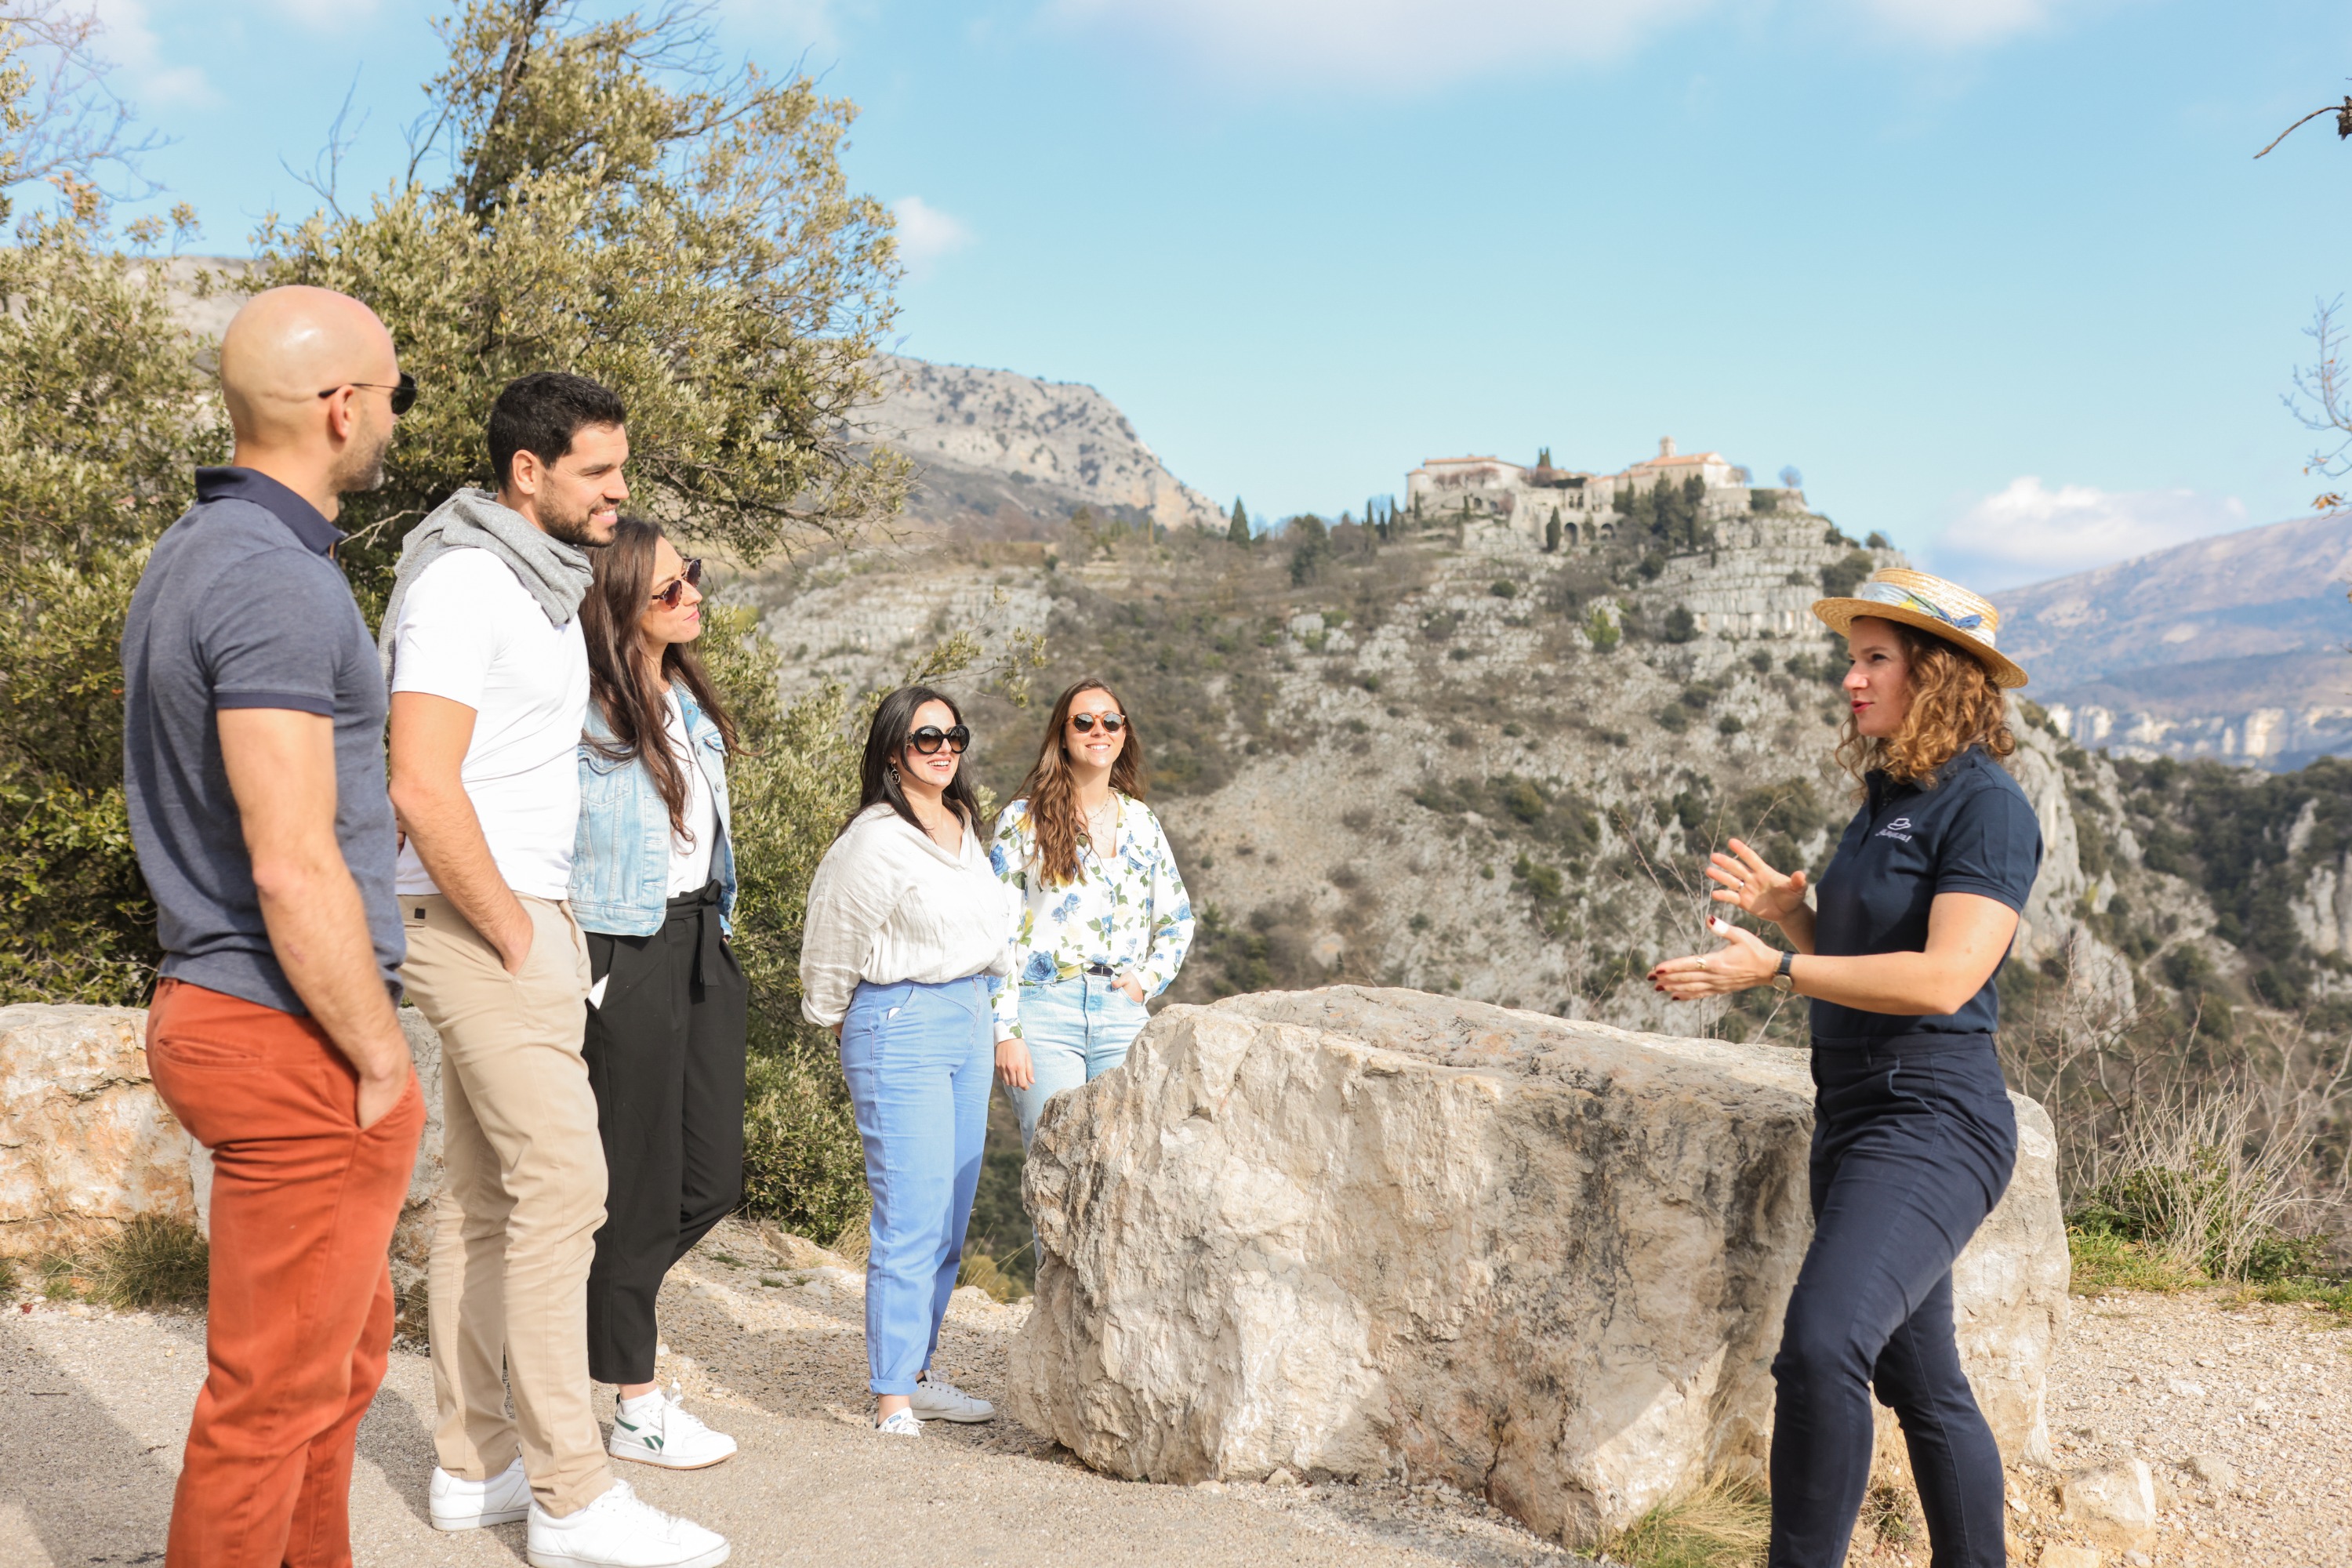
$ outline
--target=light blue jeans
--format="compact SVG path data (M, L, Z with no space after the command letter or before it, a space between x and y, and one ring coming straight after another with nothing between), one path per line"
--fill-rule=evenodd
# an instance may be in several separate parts
M930 1361L958 1272L984 1150L989 1088L993 1075L993 1027L987 980L976 976L943 984L859 984L845 1020L839 1048L864 1151L872 1202L866 1313L870 1391L877 1394L910 1395Z
M1123 1064L1131 1043L1150 1016L1146 1007L1136 1002L1108 976L1081 974L1068 979L1019 986L1019 1006L1023 1035L1033 1063L1033 1086L1025 1090L1007 1087L1007 1095L1015 1110L1025 1151L1033 1140L1044 1106L1053 1095L1089 1081Z

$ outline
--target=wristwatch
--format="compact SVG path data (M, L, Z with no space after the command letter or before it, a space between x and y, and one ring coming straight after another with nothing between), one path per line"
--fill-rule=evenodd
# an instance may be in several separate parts
M1771 983L1773 988L1783 994L1793 994L1792 963L1796 953L1792 951L1783 951Z

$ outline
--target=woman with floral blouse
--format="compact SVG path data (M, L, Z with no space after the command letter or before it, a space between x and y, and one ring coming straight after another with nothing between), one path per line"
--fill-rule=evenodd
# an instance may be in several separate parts
M1012 954L1013 982L996 992L996 1067L1017 1112L1025 1151L1047 1099L1118 1067L1148 1017L1145 1002L1174 982L1194 929L1189 900L1161 826L1143 800L1144 750L1125 708L1104 682L1085 679L1062 693L1035 763L1000 819L991 855L995 872L1018 894L1020 908Z

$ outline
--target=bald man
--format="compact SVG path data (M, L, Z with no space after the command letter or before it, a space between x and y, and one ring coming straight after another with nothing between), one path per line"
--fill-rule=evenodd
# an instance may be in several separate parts
M231 466L195 470L196 503L159 540L132 600L123 638L126 792L137 855L157 908L163 959L147 1037L152 1079L176 1117L214 1155L207 1363L174 1500L166 1559L170 1568L331 1568L352 1562L346 1508L356 1428L383 1375L394 1315L385 1251L410 1180L425 1109L396 1013L404 942L394 890L395 837L382 756L387 698L380 660L333 553L341 495L377 486L395 420L415 397L384 325L358 300L320 289L281 287L255 296L233 320L221 347L221 383L236 438Z

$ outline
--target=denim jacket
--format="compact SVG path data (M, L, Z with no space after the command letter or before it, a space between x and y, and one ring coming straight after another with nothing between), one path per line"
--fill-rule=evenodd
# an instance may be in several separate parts
M670 827L667 807L651 773L639 758L619 763L604 756L592 742L611 738L609 724L592 700L578 753L582 800L569 892L570 908L583 930L612 935L646 936L661 928L667 910ZM711 872L721 885L722 930L730 933L737 893L723 739L682 683L676 686L690 742L711 788L720 836L712 849Z

